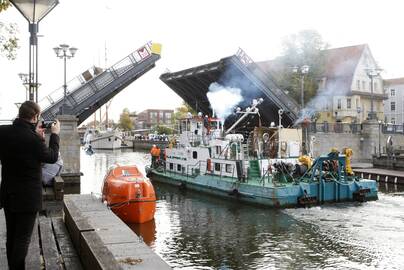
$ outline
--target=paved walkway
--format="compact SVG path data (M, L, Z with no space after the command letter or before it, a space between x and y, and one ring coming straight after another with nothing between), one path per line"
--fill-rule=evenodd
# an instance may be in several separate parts
M79 258L74 248L69 235L64 224L62 217L48 217L40 215L37 220L31 240L31 242L26 260L26 270L30 269L34 270L43 269L81 270L82 268ZM0 209L0 269L8 269L5 244L6 242L6 227L4 215L4 211Z

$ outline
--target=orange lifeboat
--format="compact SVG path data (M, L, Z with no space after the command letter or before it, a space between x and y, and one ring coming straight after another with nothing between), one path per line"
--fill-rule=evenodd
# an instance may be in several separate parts
M151 220L154 218L156 203L156 198L153 186L148 178L144 177L135 165L131 166L122 166L116 165L110 169L104 179L102 190L102 199L115 214L126 223L143 223Z

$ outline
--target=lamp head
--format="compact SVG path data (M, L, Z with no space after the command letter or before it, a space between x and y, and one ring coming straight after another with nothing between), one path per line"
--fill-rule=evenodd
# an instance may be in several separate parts
M59 2L58 0L34 0L36 1L28 0L9 0L27 20L32 24L36 24L46 16Z
M54 47L53 49L55 53L58 57L60 56L61 48L59 47Z
M74 47L70 47L69 50L72 58L73 56L74 58L74 56L78 49Z

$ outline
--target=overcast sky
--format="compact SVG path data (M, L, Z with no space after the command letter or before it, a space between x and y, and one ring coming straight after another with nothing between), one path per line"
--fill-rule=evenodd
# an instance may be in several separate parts
M39 23L39 75L39 81L42 85L39 91L39 99L63 85L63 62L55 56L52 48L64 42L79 48L76 56L67 62L67 79L71 79L93 65L105 67L105 47L107 58L107 66L112 65L150 40L163 44L162 57L157 63L156 67L138 79L114 98L112 102L110 113L116 121L125 107L138 112L149 108L172 109L180 105L181 99L163 83L159 80L159 76L167 69L175 71L212 62L234 54L240 46L255 61L267 60L277 56L281 51L281 42L283 37L307 29L316 29L333 48L367 43L380 66L384 69L383 78L404 77L403 61L404 57L404 37L402 33L404 4L399 0L395 1L343 0L336 1L294 0L273 1L257 0L240 1L232 0L161 0L147 1L125 0L108 1L102 0L60 0L60 4ZM0 13L0 20L4 22L14 22L19 26L20 47L17 60L10 61L0 57L1 84L0 89L0 119L9 119L15 117L17 110L14 103L23 101L25 97L25 89L17 75L21 72L28 73L28 22L12 7L5 12Z

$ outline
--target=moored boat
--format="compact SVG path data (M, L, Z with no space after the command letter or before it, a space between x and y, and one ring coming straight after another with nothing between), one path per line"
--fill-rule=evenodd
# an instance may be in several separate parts
M156 206L156 198L154 189L149 179L148 179L138 170L137 166L124 166L114 165L108 172L104 179L102 190L102 199L114 213L126 223L142 223L153 220Z

